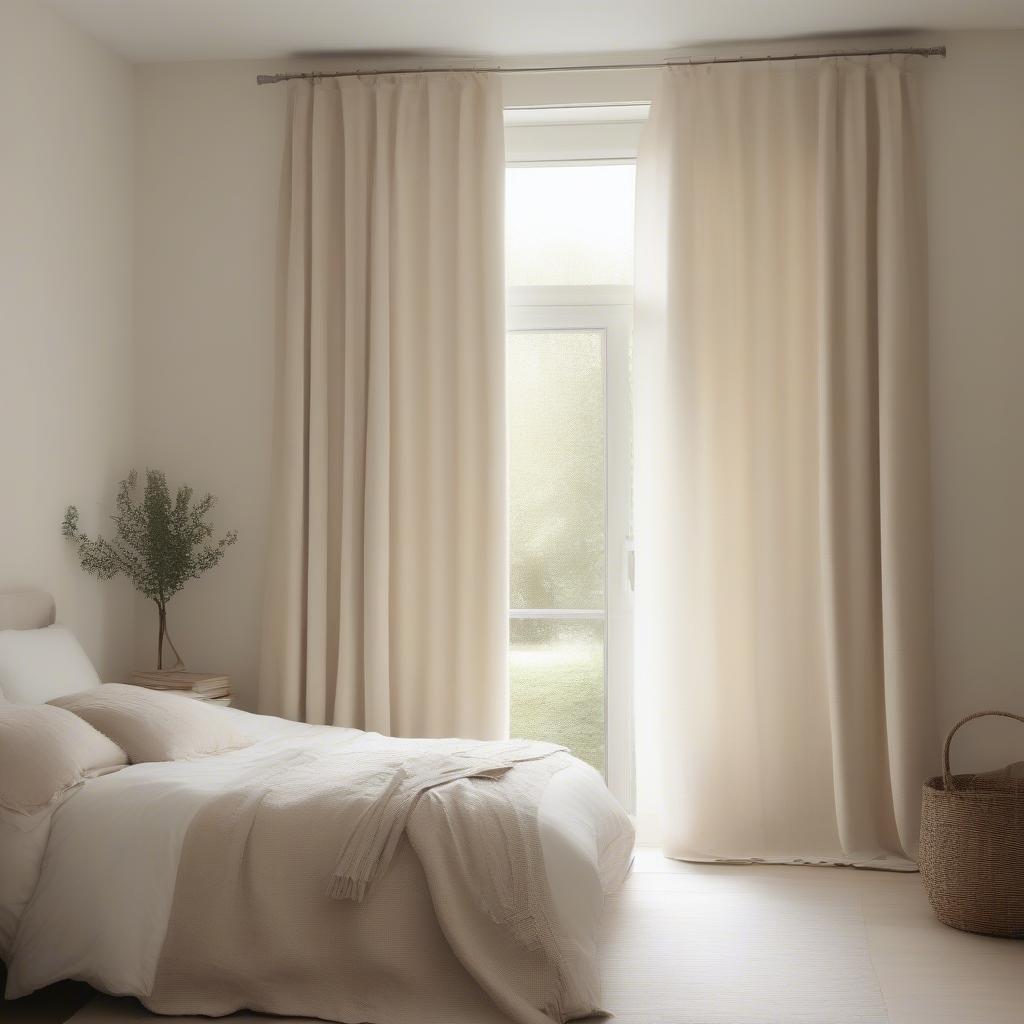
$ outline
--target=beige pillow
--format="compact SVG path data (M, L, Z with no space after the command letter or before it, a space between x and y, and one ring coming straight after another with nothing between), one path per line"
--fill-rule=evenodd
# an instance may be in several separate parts
M219 709L187 696L162 693L127 684L107 684L78 694L55 698L51 704L74 713L115 742L126 752L131 763L183 760L231 751L251 745L252 740L236 731L229 718Z
M79 784L85 776L125 765L127 761L126 753L107 737L67 711L44 705L26 705L0 700L0 812L6 820L20 828L30 828L70 790Z

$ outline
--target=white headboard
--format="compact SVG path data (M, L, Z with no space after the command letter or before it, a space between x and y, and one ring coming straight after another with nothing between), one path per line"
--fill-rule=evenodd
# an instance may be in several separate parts
M34 629L52 625L55 621L55 601L51 594L38 590L25 589L23 590L0 590L0 629Z

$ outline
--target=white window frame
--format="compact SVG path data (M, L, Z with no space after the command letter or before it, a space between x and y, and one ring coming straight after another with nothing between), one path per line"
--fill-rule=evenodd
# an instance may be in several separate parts
M507 333L543 331L550 332L588 330L602 333L604 344L605 447L605 608L601 610L573 609L509 609L510 620L543 618L604 620L605 626L605 762L608 787L628 811L635 805L635 762L633 712L633 632L632 543L630 536L631 466L631 418L629 349L632 326L633 299L631 287L535 287L510 287L507 292Z
M630 286L560 287L511 287L507 291L507 331L592 329L602 331L605 341L606 510L605 515L605 775L610 790L631 814L636 809L633 653L633 543L630 535L632 490L630 360L634 289ZM615 81L597 81L581 95L563 96L544 84L517 97L518 105L505 108L507 166L511 167L635 164L641 131L649 113L649 89L641 88L636 96L620 94L621 73ZM585 609L577 612L558 610L509 611L511 617L589 617Z

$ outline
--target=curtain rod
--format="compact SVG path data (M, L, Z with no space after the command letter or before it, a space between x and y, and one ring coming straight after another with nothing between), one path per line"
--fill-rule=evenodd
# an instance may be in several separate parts
M365 75L402 75L423 73L488 72L507 74L524 73L591 71L614 70L636 70L695 65L784 61L846 57L903 55L946 57L946 47L942 45L927 47L905 47L899 48L838 50L780 55L732 56L725 57L696 55L684 59L645 63L513 67L491 66L485 67L405 68L390 70L284 73L280 74L258 74L256 80L258 85L274 84L290 80L350 77Z

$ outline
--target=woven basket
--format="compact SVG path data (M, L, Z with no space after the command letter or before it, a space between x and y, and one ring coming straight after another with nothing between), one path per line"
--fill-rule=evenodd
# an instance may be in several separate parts
M919 867L931 906L942 923L957 929L1001 937L1024 938L1024 781L993 773L983 776L950 774L950 744L957 731L970 720L988 716L1000 716L1024 722L1024 716L1007 712L985 711L966 716L951 729L945 741L943 755L943 776L929 779L923 790Z

